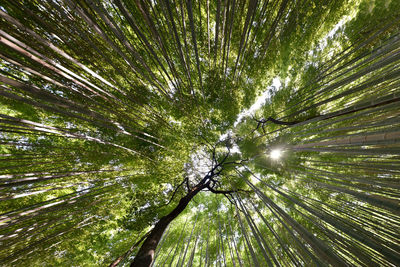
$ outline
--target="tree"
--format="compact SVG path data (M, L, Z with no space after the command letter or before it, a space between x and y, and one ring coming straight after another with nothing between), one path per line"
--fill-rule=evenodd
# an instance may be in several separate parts
M0 259L1 265L58 266L140 265L175 266L239 266L396 265L399 261L399 108L399 1L255 1L199 1L89 0L25 1L3 1L0 5Z
M214 146L212 150L211 168L203 178L196 184L192 186L190 185L189 178L185 178L184 182L180 184L176 190L186 182L187 195L180 199L178 204L171 212L164 216L157 222L149 233L136 255L134 260L130 266L150 266L153 261L155 251L160 240L165 230L172 221L178 216L179 216L193 198L196 195L203 190L207 190L215 194L222 194L227 197L231 202L230 197L234 197L231 195L240 191L240 189L223 190L215 189L222 185L221 184L220 178L223 172L227 172L226 165L236 165L241 162L229 161L230 151L229 146L227 146L228 151L220 158L216 150L216 146ZM229 140L225 141L229 143Z

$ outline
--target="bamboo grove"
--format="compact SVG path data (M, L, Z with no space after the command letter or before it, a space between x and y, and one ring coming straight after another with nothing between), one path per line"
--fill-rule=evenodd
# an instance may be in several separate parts
M0 263L4 266L129 266L152 227L175 207L217 162L224 162L212 187L196 194L182 213L168 225L155 251L153 266L397 266L400 261L400 2L393 0L254 0L182 1L111 0L2 0L0 6ZM281 157L275 160L270 152L280 150Z

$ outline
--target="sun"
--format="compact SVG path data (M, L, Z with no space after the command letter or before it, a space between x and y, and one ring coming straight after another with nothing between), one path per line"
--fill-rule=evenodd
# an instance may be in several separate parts
M282 154L282 150L280 149L275 149L271 150L270 154L270 158L274 160L279 160L281 158Z

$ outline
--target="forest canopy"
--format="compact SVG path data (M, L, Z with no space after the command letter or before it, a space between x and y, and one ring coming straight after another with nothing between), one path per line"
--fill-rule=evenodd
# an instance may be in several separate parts
M202 0L3 0L0 4L0 266L128 266L146 250L155 266L396 266L400 261L400 1L392 0L220 0L216 1ZM147 245L156 235L158 239L150 250Z

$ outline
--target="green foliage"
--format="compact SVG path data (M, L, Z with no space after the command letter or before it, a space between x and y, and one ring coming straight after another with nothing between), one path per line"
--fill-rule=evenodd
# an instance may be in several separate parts
M131 248L159 219L168 214L190 190L184 181L192 188L217 164L222 162L214 189L230 193L214 194L205 190L197 194L182 213L173 221L156 251L156 264L199 266L240 266L392 265L399 262L399 208L398 63L399 1L390 0L294 1L119 1L13 1L9 0L0 4L0 249L0 264L6 266L92 266L107 265L120 256L125 255L120 265L128 265L139 248ZM274 159L270 152L280 148L282 157ZM261 106L251 107L262 96L267 97ZM269 121L259 125L257 120L273 118L280 123ZM281 86L270 85L280 79Z

